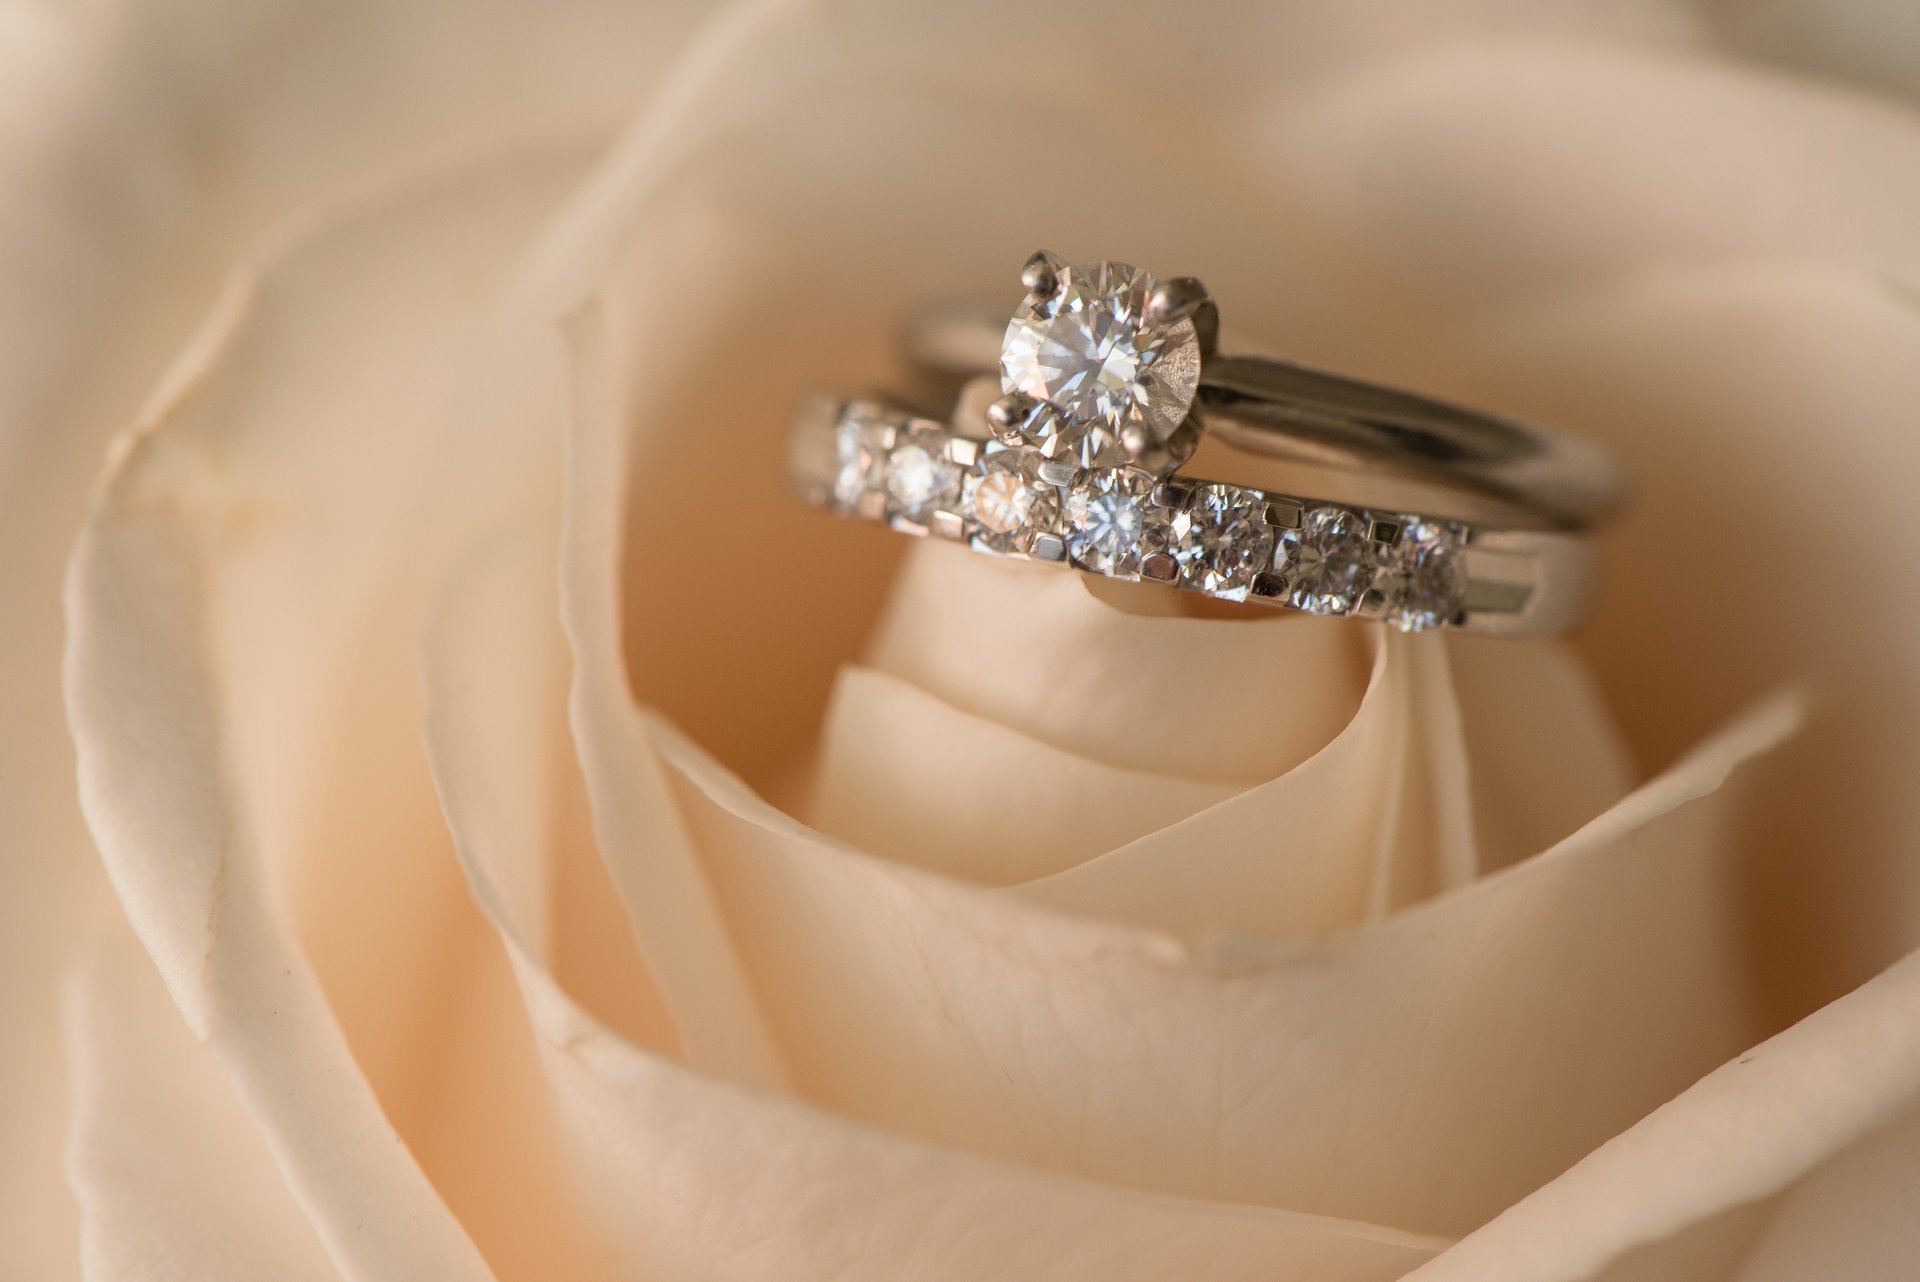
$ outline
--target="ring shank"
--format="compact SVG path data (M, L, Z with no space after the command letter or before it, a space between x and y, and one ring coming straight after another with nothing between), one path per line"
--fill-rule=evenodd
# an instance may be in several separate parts
M986 551L971 535L978 519L958 490L950 507L913 514L895 512L886 487L886 462L861 460L844 448L848 428L882 431L876 447L885 454L911 429L914 451L926 450L937 440L939 458L956 467L972 468L996 446L986 439L984 418L963 402L952 425L923 420L878 404L819 399L808 402L796 420L790 444L790 476L797 492L808 501L841 514L883 522L902 532L960 540ZM1467 527L1460 552L1463 582L1457 617L1446 620L1449 630L1504 636L1545 636L1564 632L1580 621L1589 599L1594 551L1590 537L1569 531L1475 526ZM1280 527L1299 528L1305 511L1332 506L1360 517L1367 529L1391 529L1429 519L1400 511L1318 500L1285 493L1183 476L1163 484L1153 499L1206 487L1235 489ZM1063 546L1056 532L1047 551L1028 549L1026 559L1063 561ZM855 459L856 487L851 492L844 487L850 457ZM1228 599L1262 601L1257 585L1255 593ZM1095 569L1112 577L1143 577ZM915 464L924 470L925 455L916 455ZM1289 603L1275 598L1262 603L1275 606Z
M1531 514L1549 526L1580 530L1619 509L1629 496L1625 472L1605 450L1580 438L1275 358L1214 355L1203 361L1195 405L1210 434L1245 452L1316 462L1384 466L1401 473L1472 490ZM983 307L945 304L923 309L909 320L902 340L907 357L923 374L949 379L997 368L1005 315Z

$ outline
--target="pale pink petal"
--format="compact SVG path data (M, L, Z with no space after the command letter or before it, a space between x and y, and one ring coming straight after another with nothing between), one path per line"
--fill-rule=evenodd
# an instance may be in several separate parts
M57 979L74 931L111 901L74 795L72 752L59 691L60 579L111 433L129 421L234 268L276 226L423 169L442 174L577 133L603 133L642 96L706 5L595 0L408 0L273 7L219 0L61 4L28 1L0 10L0 336L0 617L5 619L0 688L7 729L0 747L0 848L8 885L0 939L0 1012L11 1035L0 1099L0 1273L46 1279L71 1271L76 1237L71 1199L57 1172L64 1097L54 1025Z
M447 539L526 497L528 440L431 431L499 273L572 169L549 162L408 195L298 241L237 290L123 454L73 567L69 698L89 818L123 905L195 1032L209 1043L343 1272L398 1268L456 1277L487 1272L442 1196L474 1211L492 1249L511 1255L517 1225L540 1215L546 1194L501 1200L502 1176L485 1162L539 1138L519 1114L464 1119L457 1112L511 1093L512 1057L448 1054L451 1045L489 1046L503 1014L482 995L505 978L452 862L418 745L412 657L423 585ZM440 1173L430 1185L415 1155Z
M1445 1241L1377 1226L1252 1207L1160 1196L1029 1170L914 1141L707 1075L617 1036L582 1009L559 985L534 946L541 898L513 888L555 841L524 781L570 769L554 757L565 741L564 704L550 700L544 733L529 733L527 718L541 683L521 679L556 662L557 638L527 603L553 599L553 560L538 554L538 540L518 538L483 545L451 584L427 654L428 742L463 866L515 962L562 1124L570 1137L578 1201L618 1275L786 1280L810 1277L972 1279L991 1276L1156 1279L1198 1268L1211 1278L1249 1280L1301 1274L1341 1282L1387 1282L1446 1246Z
M1383 254L1391 271L1472 311L1522 298L1560 297L1567 287L1632 274L1770 259L1842 266L1919 281L1920 121L1896 103L1715 59L1654 56L1592 45L1491 42L1481 46L1429 49L1282 99L1256 142L1288 179L1288 195L1366 251Z
M332 1258L348 1278L415 1276L486 1278L487 1268L392 1131L336 1023L313 971L270 912L259 851L225 784L228 756L206 674L207 566L199 532L183 519L185 495L169 501L166 472L184 464L190 476L207 457L185 442L158 435L132 448L75 558L68 686L84 807L122 902L193 1033L207 1042Z
M1891 1178L1888 1192L1912 1185L1910 1114L1920 1096L1920 954L1915 956L1715 1072L1414 1275L1422 1282L1569 1282L1589 1278L1635 1246L1660 1241L1727 1208L1779 1193L1824 1161L1884 1126L1892 1128L1857 1152L1862 1162ZM1857 1167L1834 1178L1818 1172L1782 1204L1784 1218L1833 1187L1824 1180L1859 1175ZM1805 1249L1788 1218L1775 1223L1784 1237L1761 1242L1761 1253ZM1897 1235L1862 1247L1866 1251L1900 1246ZM1878 1208L1866 1204L1853 1209L1867 1218ZM1795 1275L1847 1278L1847 1273Z
M606 863L644 956L692 1064L770 1088L784 1083L784 1072L686 832L674 812L667 779L631 698L620 648L618 554L623 513L619 483L628 470L626 443L617 428L620 386L611 371L623 367L624 353L609 349L604 324L589 314L574 325L576 413L585 425L570 437L559 607L573 661L569 714L592 812L593 837L603 851L621 852ZM698 286L691 279L680 286L690 292ZM662 286L672 288L663 264Z
M217 1061L189 1033L143 950L122 928L96 946L69 986L66 1038L75 1098L66 1166L82 1214L84 1275L95 1282L168 1278L244 1282L265 1278L307 1282L340 1277Z
M1450 700L1443 652L1396 637L1381 637L1368 691L1349 725L1305 762L1210 808L1019 889L1032 902L1180 933L1332 930L1378 916L1391 905L1424 898L1444 884L1465 882L1477 864L1464 787L1457 783L1437 797L1425 779L1429 766L1462 765L1456 733L1447 758L1423 750L1430 722L1419 706L1434 693ZM1239 691L1232 674L1218 681L1206 650L1197 651L1188 689L1230 707ZM1158 749L1156 727L1150 721L1135 728L1138 752ZM1290 683L1310 690L1317 682L1287 682L1283 667L1259 684L1282 695Z
M1190 779L1251 784L1282 774L1319 751L1353 718L1367 684L1373 646L1367 631L1295 615L1266 615L1224 627L1216 620L1118 610L1089 591L1089 581L1053 566L1011 564L945 544L916 544L904 562L867 650L866 663L966 711L1095 762ZM1115 588L1165 599L1156 585L1121 585ZM1296 671L1316 674L1309 682L1288 679Z
M1803 1176L1772 1208L1770 1221L1749 1256L1736 1282L1793 1282L1814 1277L1826 1282L1867 1282L1899 1276L1920 1259L1920 1220L1913 1212L1920 1199L1920 1088L1905 1112Z
M823 831L864 850L987 884L1010 884L1048 875L1223 801L1240 790L1238 786L1115 767L1039 742L983 717L961 711L896 677L852 664L840 671L827 712L811 794L801 813Z
M1616 721L1579 650L1569 645L1535 645L1520 653L1497 638L1450 637L1447 653L1464 734L1461 749L1466 764L1483 871L1502 867L1552 846L1624 797L1637 775Z
M1502 866L1562 838L1625 793L1628 770L1616 737L1568 653L1555 647L1450 641L1444 652L1392 637L1353 720L1335 734L1342 686L1288 643L1325 642L1346 666L1354 630L1262 615L1231 625L1117 613L1057 569L996 562L934 544L915 550L881 630L880 659L1037 730L1071 726L1070 752L866 670L840 677L820 748L811 805L800 816L865 850L997 885L1043 877L1022 892L1042 902L1180 931L1333 927L1423 897L1488 867ZM1281 772L1269 781L1227 790L1203 781L1256 768ZM1455 679L1471 681L1464 709L1454 708Z
M1755 1027L1739 925L1719 912L1726 877L1737 867L1723 832L1733 798L1714 795L1735 765L1778 742L1798 718L1790 703L1755 714L1549 852L1368 929L1323 939L1224 938L1209 946L1074 918L842 849L770 809L666 723L657 730L681 781L677 793L800 1092L833 1108L952 1145L1164 1191L1447 1231L1473 1227L1749 1043Z
M1920 401L1920 312L1884 282L1819 270L1764 267L1623 283L1490 334L1481 363L1529 397L1575 407L1643 455L1641 509L1613 541L1623 568L1605 586L1588 647L1647 756L1669 754L1688 727L1708 723L1737 691L1795 670L1820 680L1824 713L1774 767L1749 826L1764 853L1750 887L1763 921L1764 963L1785 1019L1800 1015L1875 972L1915 941L1920 890L1920 796L1910 785L1920 687L1910 639L1920 627L1920 563L1909 550L1907 478L1920 472L1911 408ZM1753 540L1673 537L1678 527L1732 530L1744 526L1766 532ZM1661 591L1633 568L1656 565L1677 590Z
M1744 0L1735 6L1716 7L1715 15L1722 40L1743 55L1772 59L1782 65L1851 80L1860 86L1886 89L1912 97L1920 96L1920 12L1909 6L1874 0Z
M1920 468L1910 421L1919 392L1920 122L1897 104L1828 84L1716 62L1528 45L1426 56L1279 101L1258 136L1275 150L1275 173L1317 224L1336 228L1352 253L1388 266L1403 319L1390 342L1354 343L1323 329L1301 334L1314 356L1581 430L1621 449L1638 480L1639 500L1605 546L1606 577L1582 649L1594 662L1643 761L1664 761L1755 690L1812 672L1826 684L1825 715L1779 762L1750 827L1766 851L1751 880L1782 1023L1807 1012L1876 972L1919 940L1920 793L1908 785L1920 699L1911 639L1920 625L1907 479Z

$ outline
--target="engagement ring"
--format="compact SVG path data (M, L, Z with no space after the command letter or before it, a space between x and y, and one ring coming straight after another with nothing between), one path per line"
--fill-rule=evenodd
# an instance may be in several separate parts
M1101 576L1161 582L1221 599L1285 605L1315 614L1377 619L1408 632L1443 627L1507 635L1551 635L1576 623L1590 593L1591 545L1583 526L1621 504L1626 488L1618 466L1593 446L1559 434L1269 358L1217 355L1218 312L1209 292L1191 277L1163 280L1114 261L1071 267L1041 252L1021 272L1027 296L999 333L998 386L976 386L946 423L879 401L816 401L796 423L792 473L804 497L836 512L883 521L898 530L964 542L985 553L1064 563ZM1316 498L1181 474L1204 432L1248 453L1365 465L1497 499L1516 514L1498 523ZM984 363L983 326L950 310L918 323L909 342L918 363L955 372Z

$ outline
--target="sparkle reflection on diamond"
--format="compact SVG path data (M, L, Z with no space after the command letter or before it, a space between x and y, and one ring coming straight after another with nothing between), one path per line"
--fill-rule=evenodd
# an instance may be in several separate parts
M835 503L844 508L852 509L865 494L882 488L887 453L894 431L888 424L861 417L848 417L835 427L835 456L832 483L832 492Z
M998 470L980 479L974 488L973 511L981 526L990 533L1003 535L1012 533L1024 524L1033 501L1033 491L1015 474L1009 471Z
M944 456L945 436L936 430L922 428L908 432L892 451L887 462L886 487L894 513L917 520L934 510L948 507L958 498L961 482L960 470Z
M1124 578L1138 575L1142 556L1154 550L1153 532L1164 527L1164 518L1157 520L1150 503L1155 479L1139 471L1123 469L1081 473L1069 487L1066 507L1068 523L1067 550L1074 563L1096 572Z
M1351 610L1369 585L1371 569L1369 522L1359 512L1337 507L1313 507L1303 514L1299 528L1282 531L1273 551L1273 570L1287 579L1290 587L1289 601L1299 609L1318 614L1343 614Z
M1191 321L1159 322L1147 315L1148 299L1156 283L1154 277L1127 264L1105 262L1062 268L1056 293L1022 308L1008 324L1002 347L1002 387L1007 392L1022 392L1052 407L1029 421L1034 444L1052 457L1071 458L1084 467L1116 467L1130 460L1121 438L1128 432L1162 443L1173 434L1191 406L1199 371L1199 344Z
M973 540L976 547L1000 553L1025 552L1033 534L1058 533L1061 511L1059 489L1038 476L1039 459L1030 451L1018 448L985 452L967 478L963 508L974 525Z
M1457 615L1464 604L1466 575L1461 555L1462 532L1445 524L1407 517L1394 544L1383 551L1374 584L1386 598L1386 622L1402 631L1414 632L1444 625Z
M1228 600L1246 600L1255 576L1268 567L1274 536L1264 519L1265 503L1259 493L1219 484L1201 486L1175 521L1171 552L1180 567L1180 583Z

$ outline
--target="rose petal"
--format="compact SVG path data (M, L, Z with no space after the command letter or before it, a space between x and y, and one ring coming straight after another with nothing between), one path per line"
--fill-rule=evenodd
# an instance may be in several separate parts
M878 656L956 696L1074 747L1060 752L987 717L969 716L898 682L840 679L814 770L813 806L801 816L863 848L993 885L1047 877L1028 891L1045 902L1178 931L1334 927L1409 902L1546 847L1616 800L1627 788L1625 754L1591 687L1560 648L1448 640L1387 638L1359 712L1326 749L1343 693L1299 642L1313 639L1352 654L1369 633L1246 612L1236 620L1253 631L1167 618L1183 598L1149 587L1138 600L1163 617L1136 618L1079 589L1104 586L1017 562L982 562L935 541L917 546L879 628ZM1233 777L1253 767L1282 773L1238 795L1196 792L1185 776ZM1459 664L1475 682L1466 725L1452 689ZM1121 770L1074 753L1127 762Z
M59 688L60 578L111 432L132 419L160 374L213 302L226 274L271 226L377 189L419 168L442 174L490 157L518 156L572 130L602 131L643 93L704 4L412 0L275 9L229 0L171 0L163 4L8 5L0 19L0 247L0 346L7 368L0 385L0 617L5 623L0 682L7 732L0 746L0 849L9 873L0 933L0 1012L11 1034L0 1098L0 1274L47 1279L72 1272L77 1229L57 1165L63 1114L53 995L75 929L110 899L72 790L73 764Z
M1616 576L1600 600L1590 645L1649 755L1666 753L1685 726L1707 720L1732 691L1794 668L1819 675L1824 710L1810 734L1777 762L1750 826L1760 850L1752 892L1764 912L1765 964L1785 1022L1873 973L1914 942L1920 800L1906 783L1920 704L1911 647L1920 564L1908 554L1905 477L1920 472L1920 452L1908 427L1920 390L1920 315L1879 282L1792 269L1762 268L1623 286L1565 306L1558 318L1489 337L1487 366L1547 399L1562 398L1662 462L1647 468L1640 516L1619 533L1618 554L1629 567L1659 563L1682 592L1649 592L1634 572ZM1677 528L1732 530L1744 524L1767 535L1675 538ZM1653 441L1647 424L1683 421L1688 431Z
M1882 5L1876 0L1748 0L1714 14L1723 37L1730 46L1744 55L1771 58L1781 64L1901 92L1911 99L1920 93L1920 14L1908 7Z
M1224 800L1238 787L1130 770L1092 761L1022 736L990 720L959 711L899 679L860 666L842 668L830 703L809 805L802 812L821 830L868 851L987 884L1012 884L1047 875Z
M1627 795L1636 774L1611 709L1603 704L1598 686L1584 658L1569 645L1528 645L1521 654L1498 638L1449 637L1448 655L1464 738L1459 750L1467 766L1482 869L1489 872L1551 847Z
M1320 337L1319 357L1347 367L1388 360L1383 376L1419 379L1439 392L1564 424L1613 443L1628 457L1642 493L1608 549L1608 575L1585 643L1646 760L1665 760L1755 688L1812 671L1829 684L1823 719L1778 765L1751 827L1766 851L1753 876L1782 1024L1870 976L1915 943L1920 797L1906 779L1920 707L1910 640L1917 627L1906 479L1920 468L1909 423L1920 388L1914 287L1920 259L1920 125L1896 105L1807 80L1694 61L1653 61L1616 53L1521 47L1433 57L1279 104L1268 128L1286 184L1370 261L1389 262L1408 316L1446 316L1447 325L1407 324L1404 341L1366 346Z
M1050 566L1020 566L941 544L925 544L906 558L867 650L868 665L913 684L949 704L1085 758L1131 769L1190 779L1252 783L1279 776L1319 750L1352 718L1366 684L1372 649L1367 631L1297 616L1273 615L1222 628L1217 620L1122 613L1090 594L1085 580ZM1131 590L1160 595L1164 590L1144 584ZM1311 682L1288 679L1302 671L1316 674Z
M1212 932L1306 932L1352 925L1472 879L1478 867L1458 724L1443 647L1390 634L1381 637L1373 681L1352 722L1322 750L1297 767L1207 811L1021 890L1033 902L1190 935ZM1198 667L1223 705L1237 692L1231 678L1216 686L1205 663Z
M217 1061L194 1041L136 941L118 933L95 949L68 992L67 1044L76 1095L67 1166L83 1220L86 1277L97 1280L187 1277L215 1282L251 1282L256 1279L335 1279L340 1277Z
M1920 1198L1920 1106L1909 1106L1906 1112L1811 1171L1778 1200L1765 1231L1751 1252L1736 1282L1791 1282L1816 1277L1831 1282L1865 1282L1898 1275L1920 1259L1920 1227L1911 1210Z
M618 479L626 474L625 444L617 428L617 359L596 316L578 318L573 333L578 414L589 424L571 437L560 609L574 664L570 708L596 839L602 850L645 851L645 858L607 859L607 868L633 926L636 943L658 985L690 1063L758 1085L779 1086L785 1074L723 926L694 852L673 814L666 777L630 701L619 644L617 559L622 511ZM672 280L662 265L662 284Z
M1727 870L1726 801L1711 797L1734 765L1778 742L1798 717L1790 705L1745 720L1550 852L1354 935L1278 944L1239 939L1195 950L1162 936L1037 911L998 894L846 852L767 807L668 724L656 728L681 784L676 791L800 1092L841 1111L954 1145L1169 1192L1275 1205L1444 1232L1472 1227L1745 1045L1755 1028L1742 973L1743 942L1736 924L1715 916Z
M1920 1094L1920 953L1716 1071L1414 1275L1422 1282L1571 1282L1589 1277L1636 1244L1659 1240L1726 1207L1777 1193L1821 1162L1878 1128L1905 1118ZM1911 1134L1897 1127L1869 1145L1900 1144ZM1819 1196L1812 1184L1795 1196ZM1866 1162L1882 1155L1869 1148Z
M525 779L549 772L546 755L564 736L563 709L551 705L548 736L502 735L494 727L523 726L527 667L542 668L526 604L554 594L553 562L528 541L517 539L481 547L447 594L427 658L429 746L462 863L515 962L561 1119L572 1137L582 1202L617 1252L622 1274L781 1279L803 1277L973 1279L985 1276L1155 1278L1203 1266L1209 1277L1254 1279L1299 1274L1344 1281L1393 1279L1446 1243L1376 1226L1248 1207L1159 1197L1001 1164L891 1135L696 1072L620 1038L591 1017L559 986L530 943L529 901L507 890L549 839L526 812Z
M69 689L83 803L117 892L192 1030L210 1046L331 1255L349 1277L385 1276L392 1269L420 1276L485 1279L488 1270L393 1133L342 1037L311 967L268 911L259 854L234 814L222 780L223 747L199 635L208 605L197 532L180 519L182 504L166 502L169 469L207 462L192 446L161 435L132 447L74 559Z
M147 430L130 441L74 564L69 698L87 813L124 906L195 1031L208 1041L343 1270L413 1266L436 1276L484 1275L485 1267L439 1196L508 1212L485 1219L490 1248L508 1252L521 1216L540 1216L541 1195L503 1207L489 1196L502 1183L476 1160L525 1119L435 1129L436 1110L480 1103L514 1071L512 1059L471 1058L424 1074L450 1042L488 1040L486 942L446 849L414 731L411 654L420 585L443 542L524 485L522 438L464 439L456 452L425 430L448 391L443 380L505 264L570 169L538 166L405 197L315 234L264 266L184 365ZM381 1107L395 1112L446 1178L431 1187ZM298 941L265 907L284 901Z
M1331 82L1312 95L1288 95L1254 141L1289 179L1288 192L1370 251L1388 255L1396 273L1459 310L1538 297L1658 264L1702 267L1763 259L1838 263L1919 281L1920 125L1896 104L1720 61L1654 57L1590 46L1491 42L1481 47L1428 50Z

